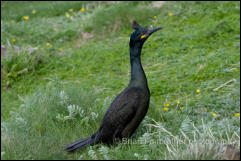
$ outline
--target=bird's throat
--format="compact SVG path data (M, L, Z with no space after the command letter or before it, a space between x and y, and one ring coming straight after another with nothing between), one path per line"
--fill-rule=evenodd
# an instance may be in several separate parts
M146 87L147 87L147 81L144 71L142 67L141 60L141 48L137 48L133 47L134 48L130 48L130 55L131 71L131 78L129 86Z

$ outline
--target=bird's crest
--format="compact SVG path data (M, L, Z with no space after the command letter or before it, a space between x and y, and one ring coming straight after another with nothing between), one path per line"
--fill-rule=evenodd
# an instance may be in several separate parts
M136 30L140 28L141 27L134 19L132 26L133 29Z

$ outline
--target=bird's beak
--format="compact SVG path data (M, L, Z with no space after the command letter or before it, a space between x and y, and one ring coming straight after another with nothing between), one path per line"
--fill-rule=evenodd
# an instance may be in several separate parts
M158 28L151 29L153 28L148 29L147 33L145 34L147 37L151 35L153 33L157 31L162 29L162 27L158 27Z

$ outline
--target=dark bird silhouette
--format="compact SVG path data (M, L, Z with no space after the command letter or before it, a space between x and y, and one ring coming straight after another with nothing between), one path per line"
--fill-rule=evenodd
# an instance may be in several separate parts
M103 118L100 127L98 131L90 137L77 141L65 147L65 150L69 151L74 151L77 149L81 149L89 145L93 145L102 142L102 143L111 144L117 140L121 140L123 138L127 138L131 136L137 128L145 116L148 110L149 104L150 94L146 77L143 69L141 63L141 53L142 47L144 43L152 33L161 29L161 27L153 29L141 27L135 20L132 25L132 27L135 30L132 34L130 38L130 52L131 74L131 79L128 87L117 96L110 106Z

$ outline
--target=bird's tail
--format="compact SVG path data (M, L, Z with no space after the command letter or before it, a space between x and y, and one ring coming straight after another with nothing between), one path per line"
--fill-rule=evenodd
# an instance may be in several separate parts
M96 143L95 138L91 137L86 138L81 140L79 140L73 143L66 146L65 149L66 151L71 152L72 152L78 149L82 149L89 145L92 145Z

